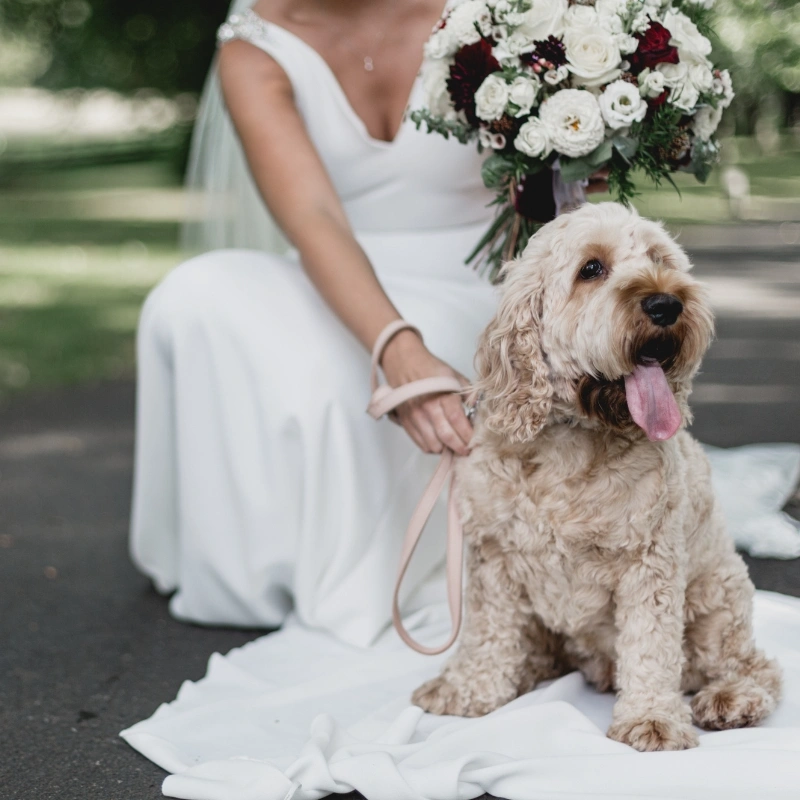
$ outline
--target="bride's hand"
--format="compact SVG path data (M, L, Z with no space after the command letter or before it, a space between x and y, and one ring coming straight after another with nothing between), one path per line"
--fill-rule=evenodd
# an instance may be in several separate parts
M453 393L443 393L410 399L396 409L395 419L406 431L415 443L426 453L441 453L446 446L462 457L469 453L468 443L472 435L472 426L463 409L461 397ZM466 378L430 353L417 335L409 330L396 334L385 349L381 365L389 385L396 387L418 379L437 376L455 376L464 386L469 385Z

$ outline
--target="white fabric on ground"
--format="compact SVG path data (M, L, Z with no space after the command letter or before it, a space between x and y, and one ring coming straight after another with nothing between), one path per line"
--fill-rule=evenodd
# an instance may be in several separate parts
M712 482L726 519L729 532L738 548L758 557L793 558L800 556L800 523L781 510L797 488L800 477L800 444L775 444L771 445L751 445L728 449L704 446L712 466Z
M370 649L355 648L294 623L228 654L212 656L206 678L184 685L174 703L161 706L152 718L122 732L127 742L173 774L164 781L167 796L200 800L314 800L327 794L359 790L370 800L466 800L487 792L509 800L668 798L674 800L796 800L800 784L800 600L760 591L755 602L756 639L785 669L785 695L778 708L762 727L701 734L700 748L686 752L642 754L604 737L615 698L589 688L577 672L545 685L482 719L425 716L407 701L413 688L436 673L444 657L425 657L408 650L390 630ZM440 604L408 621L423 641L441 641L447 630L446 609Z

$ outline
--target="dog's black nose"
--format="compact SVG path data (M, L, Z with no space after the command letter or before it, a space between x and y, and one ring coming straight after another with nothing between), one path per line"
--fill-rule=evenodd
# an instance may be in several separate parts
M645 298L642 302L642 307L653 323L661 327L667 327L674 324L683 310L683 305L681 301L673 295L667 294L657 294Z

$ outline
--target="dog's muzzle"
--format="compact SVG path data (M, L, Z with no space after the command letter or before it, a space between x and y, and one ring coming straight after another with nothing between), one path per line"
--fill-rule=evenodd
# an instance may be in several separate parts
M660 327L668 327L674 325L683 310L683 303L674 295L660 293L647 297L641 301L642 309L654 324Z

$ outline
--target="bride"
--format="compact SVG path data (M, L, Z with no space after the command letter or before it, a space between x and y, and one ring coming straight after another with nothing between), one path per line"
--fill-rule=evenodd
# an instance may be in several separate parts
M658 754L649 760L604 737L613 698L590 691L575 674L522 697L484 719L429 718L407 704L412 689L437 672L442 660L407 651L389 627L391 595L404 529L444 446L466 454L472 427L455 395L433 395L399 407L394 425L369 419L369 351L384 326L402 317L422 331L397 333L386 349L381 368L392 386L433 375L470 379L476 339L495 311L495 289L463 262L490 223L492 194L481 184L481 157L471 147L417 131L404 112L423 103L418 71L424 42L444 9L441 0L261 0L237 0L219 35L220 55L207 87L193 145L189 182L201 200L200 219L187 228L187 242L202 253L174 269L149 296L140 319L136 454L131 546L134 562L170 600L176 618L199 623L284 629L210 662L207 678L184 686L176 700L122 734L130 744L171 772L164 793L184 798L313 798L357 788L373 800L419 797L473 797L488 791L505 797L590 796L599 787L615 796L689 796L700 786L706 798L761 796L762 776L769 772L773 786L792 785L800 739L800 696L787 673L787 699L764 728L707 735L715 760L696 754ZM440 642L448 626L441 602L443 535L424 538L407 577L403 607L414 635ZM759 596L755 619L761 645L790 664L800 639L800 609L790 598ZM445 516L438 507L428 527L441 532ZM553 208L552 193L542 186L542 208ZM588 190L606 188L601 174Z
M368 645L388 623L389 594L405 524L434 465L443 446L465 455L472 430L457 395L436 395L403 404L396 416L400 427L376 424L367 417L369 352L381 329L401 316L416 326L425 338L405 329L391 339L381 363L388 382L395 386L428 376L455 376L466 384L477 337L495 309L494 289L463 262L491 219L491 194L482 186L479 156L473 149L417 131L404 113L419 100L417 76L424 42L442 11L442 0L261 0L220 29L219 84L230 117L201 121L195 145L195 179L209 199L208 221L191 236L206 253L176 268L148 298L139 328L139 392L132 544L133 559L162 592L173 592L170 609L177 618L203 623L276 628L292 608L307 625L326 629L352 644ZM435 542L419 558L407 585L419 586L439 561ZM220 163L232 122L247 163ZM222 204L233 188L240 193L233 208ZM289 243L276 247L276 232Z

